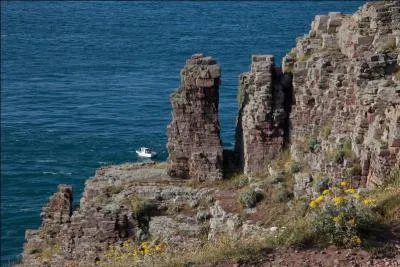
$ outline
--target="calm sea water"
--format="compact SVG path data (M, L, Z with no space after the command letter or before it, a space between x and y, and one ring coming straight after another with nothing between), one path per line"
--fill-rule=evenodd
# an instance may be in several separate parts
M25 228L37 228L40 224L40 209L60 183L73 184L76 202L82 192L85 180L101 165L138 161L134 152L135 148L142 145L153 147L160 153L160 160L166 159L166 127L170 119L170 107L168 96L179 84L179 72L187 58L194 53L201 52L212 56L221 64L222 78L220 113L222 136L225 146L232 146L234 135L238 74L248 70L251 54L274 54L279 62L282 57L294 44L296 37L309 31L311 21L315 15L331 11L354 12L363 1L279 2L86 2L2 2L1 2L1 261L3 266L14 260L22 250Z

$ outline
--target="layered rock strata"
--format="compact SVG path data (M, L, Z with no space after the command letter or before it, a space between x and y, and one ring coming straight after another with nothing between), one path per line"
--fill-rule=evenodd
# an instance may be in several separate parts
M239 108L236 135L236 145L235 149L239 158L242 168L246 174L253 173L260 173L264 171L269 162L279 154L283 147L288 133L287 106L290 106L286 98L290 93L291 84L289 75L284 76L279 69L275 67L274 61L274 57L269 55L252 56L251 72L243 73L240 77L238 104Z
M346 178L356 186L371 186L382 183L392 169L400 166L400 74L399 70L400 32L400 1L384 1L373 3L368 3L363 6L352 16L334 12L324 15L317 16L312 24L310 32L297 40L297 45L283 60L284 71L293 73L293 83L295 103L290 119L292 124L291 135L291 152L295 159L307 169L307 173L299 173L296 177L298 184L312 184L312 179L317 180L324 177L330 177L337 180ZM298 192L304 192L304 186L300 186Z
M237 213L240 211L236 193L215 187L209 187L197 188L188 186L184 181L172 179L168 176L165 164L124 164L104 167L96 171L96 175L88 180L78 209L72 210L72 190L70 186L61 185L43 209L42 218L43 222L39 230L27 230L22 262L23 266L95 266L100 261L104 263L109 259L106 253L111 246L122 246L123 242L128 240L138 244L144 240L162 240L171 251L179 251L183 253L201 245L204 240L213 239L221 233L258 236L254 222L243 221Z
M283 60L283 74L275 67L273 56L253 56L251 71L241 76L236 151L240 156L242 166L247 174L263 172L285 146L290 145L291 156L296 163L294 193L298 196L315 194L315 185L327 177L335 181L347 179L356 186L372 186L383 183L391 170L400 167L400 1L387 1L366 4L352 16L335 13L316 17L310 33L298 39L296 47ZM208 183L202 187L172 177L213 180L222 178L222 147L219 135L218 108L219 67L212 58L194 54L182 71L181 87L171 97L174 118L168 128L168 149L170 153L167 166L151 164L146 165L128 164L101 168L87 181L79 208L72 208L72 188L62 184L43 209L41 228L27 231L23 257L23 266L93 266L99 261L107 260L106 252L110 246L121 246L126 239L137 243L150 238L163 239L171 250L183 253L202 243L206 239L212 239L220 233L259 236L275 233L277 227L265 228L266 213L259 207L245 209L238 203L238 189L229 189ZM264 179L257 184L248 184L249 187L269 189L272 185ZM226 159L233 158L232 153L226 153ZM245 182L258 180L255 176Z
M218 116L219 90L220 80L220 69L215 60L210 57L206 57L201 54L195 54L188 60L181 72L181 86L171 95L172 113L172 121L168 127L167 131L168 135L168 142L167 146L169 154L168 163L168 171L170 176L184 179L207 180L217 180L222 179L223 149L220 137L220 130Z

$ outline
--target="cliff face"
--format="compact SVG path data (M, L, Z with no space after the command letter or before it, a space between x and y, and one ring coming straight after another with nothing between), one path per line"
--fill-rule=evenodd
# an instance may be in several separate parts
M399 78L394 76L398 68L400 41L400 2L382 2L365 5L352 16L333 13L316 17L308 35L298 38L296 47L283 59L283 69L293 73L293 83L295 103L290 117L291 125L291 151L294 158L308 170L307 175L301 174L296 175L299 181L310 173L316 178L329 177L336 179L347 179L355 185L370 186L381 183L393 167L400 166L400 91Z
M222 157L223 151L220 133L218 113L220 74L220 68L211 57L205 57L201 54L196 54L189 59L181 72L181 85L179 89L171 95L172 111L172 121L168 127L168 144L167 146L169 154L168 163L168 168L170 176L185 179L189 178L199 180L215 180L222 179Z
M251 72L243 73L240 77L238 104L239 108L236 135L236 142L235 149L239 158L241 166L245 174L265 172L266 168L272 159L276 157L284 147L285 139L288 135L288 123L287 118L289 110L287 109L290 105L285 97L290 94L291 84L289 75L284 76L281 72L274 64L274 57L269 55L259 56L252 56Z
M313 195L317 185L329 178L334 182L345 179L355 186L371 186L382 183L390 170L400 167L400 1L365 4L352 16L335 13L316 17L310 32L297 40L296 46L283 60L282 71L274 65L273 55L253 56L250 71L240 76L239 105L235 153L239 156L241 168L247 176L239 176L234 179L217 183L198 183L182 180L189 179L201 181L222 179L223 151L219 133L218 108L220 68L212 58L197 54L188 59L181 73L181 86L171 97L172 109L172 121L168 128L168 164L147 165L127 164L101 168L86 183L79 208L72 209L72 188L63 184L43 209L41 229L27 231L23 259L24 266L91 266L98 262L109 263L106 253L111 246L123 247L124 242L128 240L139 243L143 240L163 240L172 252L184 253L223 233L230 235L259 237L276 233L278 227L273 227L277 207L283 210L292 209L287 202L291 194L286 188L293 185L295 197ZM285 149L290 151L290 163L297 163L287 182L273 178L274 166L273 161L280 157ZM225 164L234 165L233 153L225 153ZM256 204L260 195L264 194L264 207ZM255 201L252 205L243 205L242 201Z

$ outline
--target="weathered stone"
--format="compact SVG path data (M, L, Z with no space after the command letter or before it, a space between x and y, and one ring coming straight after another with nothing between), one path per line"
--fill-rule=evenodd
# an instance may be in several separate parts
M170 176L185 179L189 178L199 180L217 180L222 179L222 173L223 151L220 135L218 116L219 87L220 79L220 68L211 57L205 57L200 54L196 54L189 60L181 72L182 76L181 85L179 89L171 95L172 111L172 121L168 127L168 150L169 154L168 163L168 172Z
M293 90L296 101L290 116L291 128L290 136L291 144L291 153L295 160L306 166L312 174L326 175L335 181L345 179L352 181L354 186L371 186L382 183L392 168L400 165L400 151L396 148L400 117L399 113L400 87L399 81L394 81L390 77L398 65L399 53L395 50L396 42L395 33L399 25L398 19L389 19L391 15L388 11L383 15L375 10L392 8L399 5L399 0L366 4L352 16L329 14L328 24L332 21L338 27L334 30L325 32L325 17L317 16L310 33L298 40L294 53L301 56L308 52L314 52L303 62L297 62L291 65L293 76ZM296 175L295 196L311 193L307 190L306 181L302 177L307 177L307 173ZM344 160L340 157L344 143L351 144L351 151ZM311 43L322 38L323 42L320 50L316 49ZM316 140L310 149L311 140ZM334 20L340 17L340 22ZM387 144L382 149L381 144Z
M286 88L292 84L286 81L286 77L275 67L273 56L267 55L257 55L252 57L251 71L247 73L242 74L240 78L239 97L239 111L236 132L236 142L235 149L239 157L240 163L245 173L259 173L264 171L268 163L282 150L285 140L287 117L287 109L286 104L285 91L287 91L286 98L289 94L289 88Z

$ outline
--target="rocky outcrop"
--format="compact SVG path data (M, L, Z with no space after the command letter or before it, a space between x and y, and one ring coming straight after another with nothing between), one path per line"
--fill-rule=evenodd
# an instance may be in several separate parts
M204 240L216 238L219 233L243 233L247 235L257 235L254 227L249 222L242 226L235 192L229 194L217 187L191 187L184 181L172 179L168 176L165 164L126 164L104 167L96 171L96 175L87 181L79 208L71 210L72 196L72 187L63 185L59 186L58 192L53 195L43 210L42 216L43 222L39 230L27 230L26 239L22 261L24 266L94 266L97 261L107 261L106 251L112 246L122 245L124 241L139 243L144 240L162 240L169 249L182 252L190 250L200 245ZM218 201L227 203L229 207L234 207L235 212L224 210ZM244 226L246 233L241 230Z
M47 251L54 251L55 254L61 251L60 241L56 241L60 234L64 230L64 226L71 222L72 208L72 187L67 185L59 185L57 193L50 197L49 202L43 207L41 215L42 222L41 229L45 229L44 231L36 230L27 230L25 237L27 241L25 245L25 251L24 264L27 266L37 266L42 264L42 257L38 258L33 255ZM45 259L46 261L51 259Z
M259 206L251 208L242 206L238 200L238 190L246 187L260 189L268 200L289 209L292 204L284 203L292 196L285 186L290 187L296 197L311 196L329 183L345 179L355 186L372 186L383 183L391 169L400 167L400 1L386 1L366 4L352 16L335 13L316 17L308 34L298 39L296 46L283 60L282 71L276 67L272 55L253 56L250 72L240 75L239 108L235 152L239 157L241 168L249 175L218 183L197 183L181 179L192 179L200 181L222 179L223 151L219 133L218 108L220 68L212 58L197 54L187 61L181 73L181 86L171 97L172 121L168 128L168 148L169 156L167 164L126 164L101 168L86 183L79 208L72 208L72 188L62 184L43 209L41 227L37 230L27 230L22 263L26 266L90 266L106 259L109 246L121 246L127 239L137 244L146 239L163 240L172 251L183 253L221 234L258 237L275 233L282 230L265 222L276 213ZM284 148L290 148L290 160L281 164L282 170L274 170L271 163ZM230 167L236 159L232 151L225 151L225 165ZM265 172L268 167L271 176L269 180L256 175ZM271 194L278 194L278 198L273 198ZM288 185L283 180L289 177Z
M291 134L291 152L295 159L301 163L308 173L313 174L315 182L324 177L330 177L334 180L347 179L357 186L381 184L392 168L400 166L400 81L395 76L399 69L400 1L389 1L386 2L367 3L351 16L334 12L316 17L308 34L298 39L296 47L283 59L283 69L287 72L292 72L295 103L290 119L292 125Z
M260 55L258 56L253 56L250 72L244 73L240 76L240 80L238 102L239 109L236 133L236 142L235 149L240 161L244 173L259 173L264 172L270 161L277 156L284 146L288 133L288 123L287 119L291 103L287 98L291 96L290 88L291 90L290 74L283 75L279 69L274 66L274 57L269 55Z
M169 153L168 164L169 176L185 179L208 180L217 180L222 179L223 150L221 141L218 114L220 74L220 68L211 57L206 57L201 54L195 54L187 61L185 66L181 72L181 86L171 95L172 113L172 121L168 127L168 143L167 147Z

